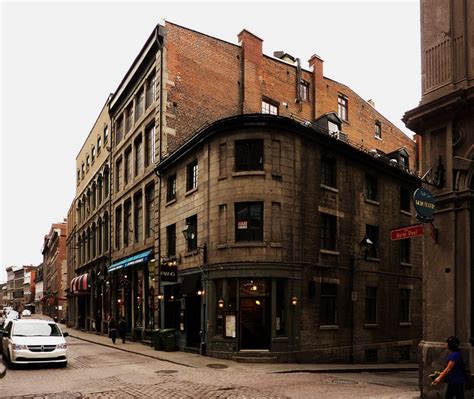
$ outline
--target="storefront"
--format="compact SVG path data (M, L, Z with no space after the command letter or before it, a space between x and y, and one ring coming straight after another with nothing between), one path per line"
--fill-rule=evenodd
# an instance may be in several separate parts
M87 320L89 315L88 310L90 306L90 291L89 287L90 281L89 273L84 273L72 279L70 283L70 293L74 296L75 300L75 306L76 312L74 320L74 327L83 330L90 330L90 321Z
M133 340L142 341L151 339L152 331L155 327L154 312L155 263L152 250L146 250L115 262L107 269L109 282L112 286L111 299L111 316L117 320L121 317L125 318L127 325L127 333Z

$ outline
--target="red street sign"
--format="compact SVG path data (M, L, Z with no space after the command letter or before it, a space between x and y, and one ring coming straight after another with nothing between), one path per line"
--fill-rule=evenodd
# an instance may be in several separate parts
M400 228L396 229L390 231L390 239L393 240L397 240L410 238L420 236L424 235L423 234L423 226L424 225L420 224L418 225L414 225Z

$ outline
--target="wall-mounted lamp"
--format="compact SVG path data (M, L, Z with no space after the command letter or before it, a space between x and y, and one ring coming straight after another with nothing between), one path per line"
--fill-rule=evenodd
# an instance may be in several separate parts
M197 293L197 295L201 296L204 295L204 290L198 290Z
M158 299L159 300L163 300L164 296L161 292L160 295L159 293L157 297Z
M156 259L154 258L149 261L149 262L153 263L156 262Z
M193 240L195 237L195 232L192 230L192 226L190 225L186 225L182 232L184 237L186 241Z
M368 254L370 250L370 249L374 244L373 242L366 234L362 240L359 244L359 247L361 251L364 255L364 260L367 260Z
M291 303L294 307L295 306L298 304L298 298L295 296L294 295L291 299Z
M116 301L120 304L122 302L120 298Z
M221 309L225 308L224 307L224 299L222 298L218 300L218 307Z

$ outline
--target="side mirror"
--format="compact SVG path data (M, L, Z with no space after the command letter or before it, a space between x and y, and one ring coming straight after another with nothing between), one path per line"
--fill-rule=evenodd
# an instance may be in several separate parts
M63 337L68 337L69 335L69 333L68 332L64 332L63 335Z

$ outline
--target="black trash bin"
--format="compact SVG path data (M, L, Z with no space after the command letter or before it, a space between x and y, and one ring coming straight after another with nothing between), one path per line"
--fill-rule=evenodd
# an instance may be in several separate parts
M155 350L162 350L162 345L161 341L160 332L162 330L157 329L152 331L152 346L153 346Z
M176 349L176 336L175 338L176 330L173 328L170 328L166 329L162 329L159 334L162 347L163 350L168 351L175 351Z

